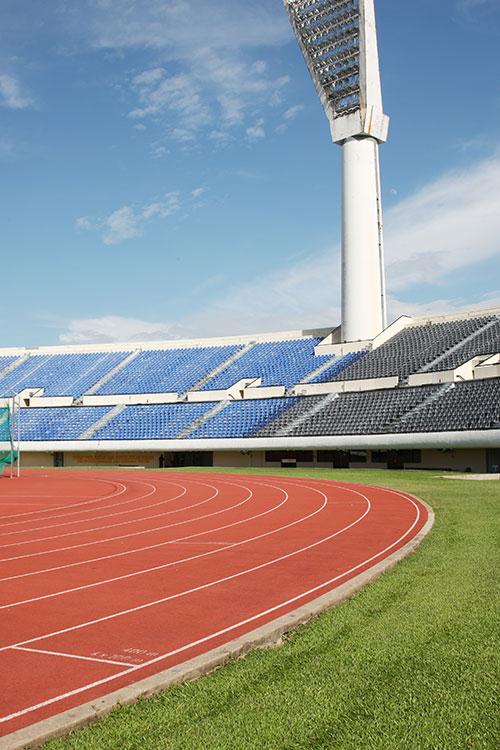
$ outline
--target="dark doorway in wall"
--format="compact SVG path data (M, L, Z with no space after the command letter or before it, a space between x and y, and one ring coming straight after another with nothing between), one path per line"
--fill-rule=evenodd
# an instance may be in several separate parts
M333 468L349 468L349 462L351 457L349 451L335 450L318 450L317 455L317 463L330 463Z
M500 448L487 448L487 473L500 473Z
M280 462L282 468L295 468L298 462L305 463L314 463L314 454L312 450L292 450L288 451L284 450L277 450L273 451L265 451L265 462Z
M55 452L53 455L53 459L54 467L63 467L64 465L64 453L62 452Z
M187 451L185 452L176 452L171 454L171 466L176 467L192 466L197 467L209 467L213 466L213 452L208 452ZM170 462L165 464L168 466Z

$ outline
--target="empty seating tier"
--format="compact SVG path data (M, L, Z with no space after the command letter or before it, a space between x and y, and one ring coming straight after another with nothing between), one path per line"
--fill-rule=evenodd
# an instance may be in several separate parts
M440 386L425 386L416 388L392 389L350 393L345 393L326 403L324 407L314 412L311 416L304 416L325 397L306 397L284 416L261 431L260 436L273 436L278 437L283 434L291 436L355 435L384 433L388 426L399 422L400 418L430 396L438 392ZM296 419L298 423L290 429L289 424Z
M310 338L284 341L262 342L257 343L238 359L217 375L212 378L203 386L201 390L218 390L227 389L243 378L262 378L262 386L283 385L287 388L295 384L312 372L331 357L327 355L315 356L314 349L321 339L317 338Z
M169 439L176 438L180 432L194 423L217 404L211 402L203 403L182 403L141 406L129 406L102 428L97 430L91 437L95 440L116 440Z
M468 340L457 347L454 351L447 355L435 365L428 368L428 371L449 370L454 369L477 356L500 353L500 318L491 322L491 324L485 327Z
M23 361L0 379L0 395L10 391L18 393L25 388L44 388L44 396L58 396L69 395L76 399L84 393L105 374L112 369L127 356L128 352L92 352L82 353L30 355Z
M77 440L81 434L110 411L110 407L61 407L55 408L49 407L21 409L21 437L23 441L54 441ZM17 440L17 420L14 425Z
M273 398L269 399L258 399L246 401L239 401L229 402L227 406L193 431L188 437L192 439L209 438L235 438L252 437L265 425L293 406L300 399L294 398Z
M425 367L461 341L485 326L494 317L490 316L481 318L472 318L456 321L408 327L332 379L337 380L347 380L377 378L396 375L403 379ZM438 370L445 369L440 361Z
M493 378L476 381L457 383L450 387L439 398L424 405L418 410L401 419L400 423L394 427L393 432L429 432L475 430L485 430L500 427L500 379Z
M230 345L211 347L197 347L173 349L143 351L100 388L96 391L96 395L125 394L131 393L137 394L173 392L183 393L221 364L239 349L242 345Z

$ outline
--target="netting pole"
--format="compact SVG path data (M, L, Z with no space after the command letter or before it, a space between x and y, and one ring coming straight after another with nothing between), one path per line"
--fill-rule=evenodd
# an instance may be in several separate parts
M14 413L15 405L14 396L12 396L12 405L11 409L9 430L10 434L11 455L10 466L10 479L14 478L13 477L13 472L14 450L14 438L12 426L14 421Z
M17 428L18 432L17 439L17 469L16 473L18 478L20 477L20 433L21 429L20 414L20 395L11 390L10 390L12 402L11 406L7 407L10 414L9 427L10 453L10 478L14 478L14 468L13 468L15 448L15 442L14 433L16 422L16 397L18 397L17 408Z
M17 462L17 477L20 478L20 458L21 452L20 448L21 434L21 411L20 394L18 397L18 421L17 444L18 451Z

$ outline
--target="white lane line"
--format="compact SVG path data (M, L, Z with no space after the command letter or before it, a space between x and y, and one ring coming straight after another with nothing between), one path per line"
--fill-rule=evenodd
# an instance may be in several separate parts
M123 666L138 666L130 662L112 660L93 657L89 657L78 655L40 649L31 648L20 646L14 646L11 650L16 650L36 653L53 656L57 656L80 660L96 662L100 662L108 664Z
M0 647L0 652L6 650L14 645L23 645L26 643L30 643L84 627L100 622L106 621L125 614L129 614L159 604L208 588L222 582L228 581L250 572L257 570L282 559L285 559L299 553L318 545L344 531L357 523L369 512L370 504L367 498L368 507L366 511L359 519L348 526L324 539L281 557L239 572L207 584L203 584L192 589L187 590L141 605L109 615L75 626L64 629L16 643ZM241 543L236 543L227 548L233 547L259 539L273 534L295 525L320 512L328 502L328 498L320 490L312 490L323 496L324 500L322 505L315 511L302 519L299 519L275 530L258 535L248 539ZM190 560L215 554L221 552L221 549L216 549L209 552L194 556L185 560L177 560L167 564L151 569L152 570L170 567ZM59 594L53 594L40 597L39 598L2 606L2 608L6 608L29 602L52 597ZM274 488L279 490L285 494L285 498L280 505L286 504L288 497L288 493L282 488ZM129 574L123 577L129 577L135 574ZM265 511L262 515L272 511ZM99 584L93 584L90 586L100 585L101 581Z
M86 523L116 516L140 512L169 503L186 493L186 488L184 488L184 492L171 498L165 498L158 502L146 506L142 505L137 507L97 516L90 518L75 520L34 528L17 530L3 533L0 533L1 537L18 534L25 534L52 528L61 528L68 525L74 525L82 523ZM127 504L136 500L140 500L155 493L159 488L146 482L144 484L150 487L154 487L154 492L134 498L133 500L128 500L110 507L117 507ZM29 540L25 540L21 543L34 543L43 539L34 538ZM138 521L147 520L157 516L150 516L148 517L133 519ZM168 511L166 514L184 510L186 508L181 508L174 511ZM86 529L79 533L84 533L90 529ZM109 527L97 527L100 529ZM97 510L94 507L93 511ZM89 510L84 512L90 512Z
M260 516L259 515L246 518L228 525L213 528L172 540L164 541L159 543L100 557L87 559L81 561L39 570L1 578L0 582L4 582L8 581L60 570L101 561L133 554L169 545L180 544L216 545L227 548L246 541L236 543L228 542L208 542L204 540L194 542L188 541L207 534L216 532L228 527L243 524ZM241 504L250 499L252 495L251 490L243 485L237 485L228 481L229 486L242 488L247 490L250 494ZM178 561L180 563L188 562L203 556L209 553L205 553ZM341 502L335 501L335 506L342 504L360 504L365 505L363 501ZM14 605L2 605L0 609L7 608ZM33 600L27 600L13 604L15 605ZM270 486L276 489L280 489L266 484L262 486ZM280 508L280 504L273 509ZM167 565L171 565L176 564L173 562Z
M18 547L22 545L33 544L46 541L93 532L133 523L133 519L123 522L74 531L75 532L66 532L49 536L17 541L4 544L0 544L0 548L6 548L14 546ZM156 488L148 483L146 485L153 488L152 491L146 493L135 499L137 500L145 499L156 493ZM19 533L17 532L8 532L11 533Z
M293 604L307 596L311 595L347 576L384 554L401 542L415 527L420 517L420 511L418 506L411 498L400 493L393 492L414 505L417 511L417 516L410 528L392 544L348 570L306 591L261 612L197 640L154 658L140 665L135 666L111 676L93 682L23 709L4 717L0 717L1 723L55 703L116 679L122 677L171 657L214 639L253 622L286 606Z
M14 525L18 526L22 523L26 524L41 521L50 520L54 518L66 517L74 515L80 515L84 513L91 513L97 510L95 507L93 508L87 508L83 510L72 511L68 513L63 513L56 516L50 516L43 519L31 519L14 522L10 524L2 524L2 528ZM111 508L115 509L123 506L143 499L143 496L136 496L118 503L113 503L109 505L101 506L97 508L99 512L106 509ZM51 528L50 525L45 527L32 528L10 532L5 532L10 534L17 533L25 533L39 530L45 528ZM54 527L60 527L67 524L84 522L89 519L82 519L78 521L71 521L55 524ZM172 482L164 482L169 486L174 486L181 487L182 485ZM139 480L133 480L141 487L145 484ZM127 511L119 511L122 512L134 512L138 509L133 508ZM118 515L119 513L100 516L98 518L104 518L110 515ZM133 488L129 485L124 489L138 489ZM179 496L176 496L170 500L162 501L169 502ZM146 509L141 504L140 509ZM154 505L145 507L154 507Z
M71 503L57 507L52 507L45 512L56 510L63 510L67 508L73 508L98 502L112 498L121 495L128 488L117 480L113 481L100 479L92 479L83 477L85 478L80 478L80 481L97 481L112 485L116 490L118 484L122 488L120 491L116 491L98 498L75 503ZM0 516L0 520L6 519L10 520L17 517L23 517L25 516L43 512L44 511L31 511L18 514L11 514L3 516Z
M124 556L157 548L173 542L168 541L133 549L122 551L121 552L94 558L89 558L79 561L44 569L26 572L0 578L0 582L4 582L60 570L69 568ZM184 508L186 510L202 505L216 497L218 493L216 492L203 501ZM36 552L35 554L26 555L15 558L8 558L5 560L0 560L0 562L6 562L27 557L37 556ZM176 497L183 496L187 490L184 487L184 492ZM187 539L201 534L198 534L185 537ZM173 513L177 511L171 511L168 513ZM200 532L204 534L209 532ZM81 547L86 545L77 545ZM53 549L48 552L54 552ZM169 528L168 527L159 527L161 528ZM72 547L71 550L77 547Z
M134 532L114 537L96 540L61 548L55 548L43 551L26 554L8 558L0 559L0 562L7 562L30 557L41 557L42 555L51 554L58 552L76 549L89 546L93 546L109 542L151 533L197 521L232 510L243 504L246 500L227 508L187 520ZM219 490L211 485L206 484L204 485L216 490L214 495L210 499L216 497Z
M14 506L23 505L27 505L32 506L34 505L46 507L52 505L49 503L27 502L11 502L2 500L0 502L0 506L7 505L16 505ZM13 524L2 524L4 526L15 525ZM25 524L25 521L21 522ZM21 523L20 521L16 523ZM38 495L35 497L39 497ZM6 516L9 517L11 516Z
M13 607L55 597L74 592L134 577L138 575L149 573L186 563L186 562L217 553L247 542L246 541L230 544L226 547L213 550L180 560L179 559L149 568L98 581L97 582L59 591L53 593L14 602L8 604L0 605L0 609L9 609ZM198 536L241 524L269 514L286 503L288 499L288 494L283 490L279 490L285 493L285 498L278 505L263 512L236 522L219 527L219 529L210 529L190 536ZM253 494L249 488L244 488L250 493L241 504L250 500ZM311 516L306 517L275 531L279 531L303 520ZM166 542L162 545L166 545L181 541L178 539ZM253 537L247 541L252 541L261 537ZM320 509L309 515L315 515ZM259 536L266 536L274 531Z
M80 535L131 524L169 515L172 511L165 512L156 514L138 519L132 519L118 523L105 525L82 530L27 540L23 540L6 544L0 544L0 548L17 547L28 544L36 544L40 542L72 536ZM115 537L110 539L98 540L84 544L64 548L54 549L8 558L0 559L0 563L6 561L19 559L32 556L37 557L42 554L49 554L58 551L69 549L74 549L81 546L86 546L120 538L125 538L131 535L124 535L121 537ZM142 484L145 484L154 490L134 499L136 500L144 499L155 493L158 488L146 482ZM168 525L135 533L146 533L167 528ZM208 516L201 516L178 523L190 523L194 521ZM202 486L214 487L201 482L193 482ZM188 507L195 507L204 503L206 500ZM146 507L154 507L163 503L158 503ZM186 487L182 495L187 491ZM217 489L215 496L219 493ZM187 508L182 508L178 510L184 510ZM11 533L21 533L19 532L8 532ZM213 496L208 499L213 499Z

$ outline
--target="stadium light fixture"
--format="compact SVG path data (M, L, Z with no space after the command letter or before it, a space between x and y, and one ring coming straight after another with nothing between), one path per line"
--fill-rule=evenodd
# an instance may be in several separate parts
M383 112L375 19L374 0L283 0L288 15L329 122L333 142L342 147L342 341L370 340L386 327L385 275L384 271L380 177L378 146L387 140L389 119Z

